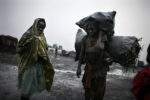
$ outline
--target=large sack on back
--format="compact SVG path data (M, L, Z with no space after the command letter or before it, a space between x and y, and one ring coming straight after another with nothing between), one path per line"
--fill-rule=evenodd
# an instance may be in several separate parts
M81 47L81 43L82 39L86 34L81 30L83 29L78 29L76 36L76 40L75 38L76 42L75 40L75 45L76 55L75 60L76 62L79 58Z
M141 49L141 47L139 43L139 39L135 38L137 37L131 36L112 36L111 41L109 41L106 45L107 48L106 49L107 53L111 56L112 59L113 57L114 62L116 62L120 64L124 67L127 68L136 66L135 65L136 60L138 57L139 53ZM79 58L81 48L81 44L82 38L87 34L81 30L77 32L76 37L75 45L76 55L75 61L77 61Z
M119 63L125 67L125 68L134 67L137 59L138 57L138 55L141 49L141 47L139 43L139 39L138 39L134 36L113 36L111 40L107 45L107 48L106 49L109 54L114 60L115 62Z
M116 11L111 11L113 12L96 12L84 18L77 22L76 23L79 27L84 29L85 31L86 29L86 28L89 22L92 21L90 22L96 21L97 22L100 29L104 31L111 37L114 33L115 19Z

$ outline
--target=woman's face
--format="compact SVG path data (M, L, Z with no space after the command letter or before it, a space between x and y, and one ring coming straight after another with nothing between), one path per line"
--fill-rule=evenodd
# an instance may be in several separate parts
M39 34L43 33L43 31L45 28L45 22L43 21L39 21L37 25L37 29Z
M89 36L93 36L97 34L98 30L93 24L89 24L91 25L88 25L87 30L87 32Z

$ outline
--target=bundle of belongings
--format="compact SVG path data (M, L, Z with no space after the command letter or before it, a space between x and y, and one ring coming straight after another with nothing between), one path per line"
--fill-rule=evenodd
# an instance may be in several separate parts
M94 21L98 23L99 30L100 29L106 32L104 33L107 33L108 37L110 37L114 35L114 30L115 22L115 18L116 12L114 11L110 12L97 12L86 17L77 22L76 25L80 26L79 27L84 29L85 31L86 29L86 28L89 23L90 22Z
M86 36L86 32L85 32L82 31L84 30L86 31L86 27L87 25L90 21L94 21L98 23L98 27L102 30L107 34L109 40L106 44L106 48L105 49L110 56L112 57L113 61L118 63L122 65L123 67L128 69L129 68L133 68L138 57L139 53L141 49L141 47L139 43L140 39L138 39L134 36L114 36L115 17L116 13L117 12L113 11L111 12L97 12L93 14L82 19L76 23L82 29L78 29L76 36L75 47L76 52L76 56L75 60L76 62L79 58L81 47L81 42L84 36Z
M139 43L140 39L138 39L134 36L112 36L111 40L108 44L107 47L107 51L114 60L114 62L116 62L120 64L124 67L126 68L130 68L131 66L131 68L135 67L135 64L138 57L138 55L141 49L141 47Z

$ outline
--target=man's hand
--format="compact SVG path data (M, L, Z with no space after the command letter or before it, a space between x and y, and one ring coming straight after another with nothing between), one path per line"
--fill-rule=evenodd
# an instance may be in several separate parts
M81 68L78 67L77 70L76 74L78 78L80 78L81 72Z

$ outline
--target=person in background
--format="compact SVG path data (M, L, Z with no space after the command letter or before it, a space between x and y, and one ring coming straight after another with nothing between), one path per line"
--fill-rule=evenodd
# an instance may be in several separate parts
M150 100L150 46L149 44L147 51L147 55L146 59L148 63L145 67L146 68L144 68L139 72L138 73L135 77L133 81L133 86L131 90L131 91L135 97L136 99L137 100Z
M17 51L19 55L18 75L18 88L20 89L21 93L21 100L29 100L32 95L36 93L38 93L46 89L46 90L50 91L50 89L52 85L54 74L54 70L47 52L48 49L46 39L43 32L46 26L45 20L42 18L36 18L32 26L25 32L19 41L18 45L17 46Z
M57 58L58 52L58 47L56 45L55 52L55 60Z

